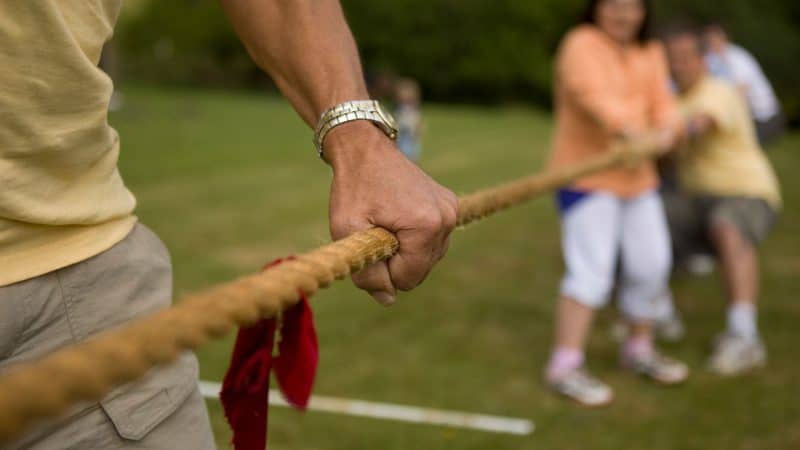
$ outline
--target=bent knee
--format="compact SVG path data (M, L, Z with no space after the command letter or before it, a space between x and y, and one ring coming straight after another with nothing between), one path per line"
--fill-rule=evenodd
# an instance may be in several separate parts
M623 262L622 275L624 283L633 284L642 284L646 285L651 284L664 285L669 278L672 268L672 258L671 251L665 247L662 251L652 252L645 258L637 258Z
M560 292L562 296L569 297L582 304L593 309L597 309L605 305L608 301L613 285L613 280L611 276L605 277L583 275L583 276L568 273L564 278L562 282Z

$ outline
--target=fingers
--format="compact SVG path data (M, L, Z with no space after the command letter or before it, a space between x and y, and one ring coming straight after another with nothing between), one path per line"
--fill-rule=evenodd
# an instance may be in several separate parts
M335 166L330 201L330 214L331 234L334 239L340 239L353 233L375 226L382 227L396 234L400 245L397 254L385 262L376 264L353 276L354 283L360 288L365 290L383 304L391 304L395 299L397 290L411 290L422 282L435 264L445 255L449 242L449 236L458 221L458 199L452 192L439 185L394 149L390 142L383 135L376 146L386 145L385 152L373 151L360 154L359 158L348 159ZM392 173L392 177L384 177L384 173Z
M352 280L357 287L366 291L377 301L384 306L390 306L396 301L396 290L392 283L389 273L388 265L385 261L381 261L366 268L352 276Z
M409 230L404 230L397 233L400 244L398 253L387 262L392 282L399 290L408 291L419 285L426 277L435 262L441 258L442 251L441 249L442 243L440 230L441 226L440 217L423 219L425 221L416 221L417 227Z
M401 231L397 233L400 246L398 253L390 259L388 264L390 276L393 284L398 290L407 291L413 289L423 282L435 263L442 259L448 248L450 234L457 224L457 198L449 191L443 190L436 200L437 207L421 212L411 221L413 228Z
M448 229L447 236L456 226L458 221L459 209L459 200L455 193L447 189L444 189L443 199L445 204L443 208L443 218L445 227Z
M396 289L392 283L387 264L385 260L364 268L359 272L352 275L352 280L357 287L369 293L373 298L384 306L388 306L394 303L396 298ZM331 234L334 239L339 239L347 236L355 232L365 230L373 226L361 216L354 219L355 215L349 217L336 214L331 216Z
M440 208L442 216L441 242L440 253L436 261L440 260L446 255L449 248L450 235L457 225L458 221L458 198L453 192L443 188L440 204Z

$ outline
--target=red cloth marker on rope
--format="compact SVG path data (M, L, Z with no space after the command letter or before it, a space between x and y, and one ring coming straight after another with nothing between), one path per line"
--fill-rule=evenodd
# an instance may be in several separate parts
M274 369L280 389L287 401L296 408L305 410L309 401L318 363L318 346L311 308L304 294L299 292L300 301L282 313L280 322L276 318L264 319L250 327L239 329L230 365L225 376L220 396L226 417L233 431L233 447L237 450L261 450L266 449L268 404L270 372ZM275 333L279 329L278 355L273 356ZM277 260L263 268L267 271L285 260Z

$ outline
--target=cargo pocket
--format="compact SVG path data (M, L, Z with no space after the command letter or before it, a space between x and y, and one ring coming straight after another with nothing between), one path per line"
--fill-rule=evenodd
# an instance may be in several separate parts
M101 402L101 406L109 418L120 437L129 440L137 441L142 439L180 407L197 386L198 368L194 354L186 352L175 363L151 370L143 379L120 387L114 390Z

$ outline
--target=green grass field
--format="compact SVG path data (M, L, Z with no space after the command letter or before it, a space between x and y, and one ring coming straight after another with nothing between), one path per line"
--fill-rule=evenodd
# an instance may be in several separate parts
M778 229L764 248L762 330L770 351L769 369L736 379L721 379L702 370L711 338L723 327L723 298L716 277L675 280L675 294L689 324L686 340L667 349L696 369L685 387L658 388L617 369L616 348L608 333L614 311L605 311L596 325L589 351L589 365L616 389L618 402L603 411L584 410L551 395L539 381L552 333L552 312L561 270L557 217L549 197L457 232L449 255L419 290L403 296L394 308L381 308L344 281L313 298L321 347L321 361L315 390L317 394L529 418L538 426L531 436L519 437L314 413L303 414L283 409L270 410L270 446L276 449L633 449L771 450L800 448L800 212L795 200L800 196L800 135L793 135L770 153L782 181L787 206ZM138 197L140 219L159 233L173 253L177 296L252 271L274 258L302 251L327 242L327 191L331 172L316 158L309 133L284 101L257 94L139 88L126 89L126 108L111 118L122 135L122 172ZM548 114L529 109L431 106L425 110L428 127L422 164L439 181L462 193L540 170L548 145L551 122ZM233 337L206 346L199 352L202 379L222 380ZM220 449L226 448L230 435L217 401L208 402Z

